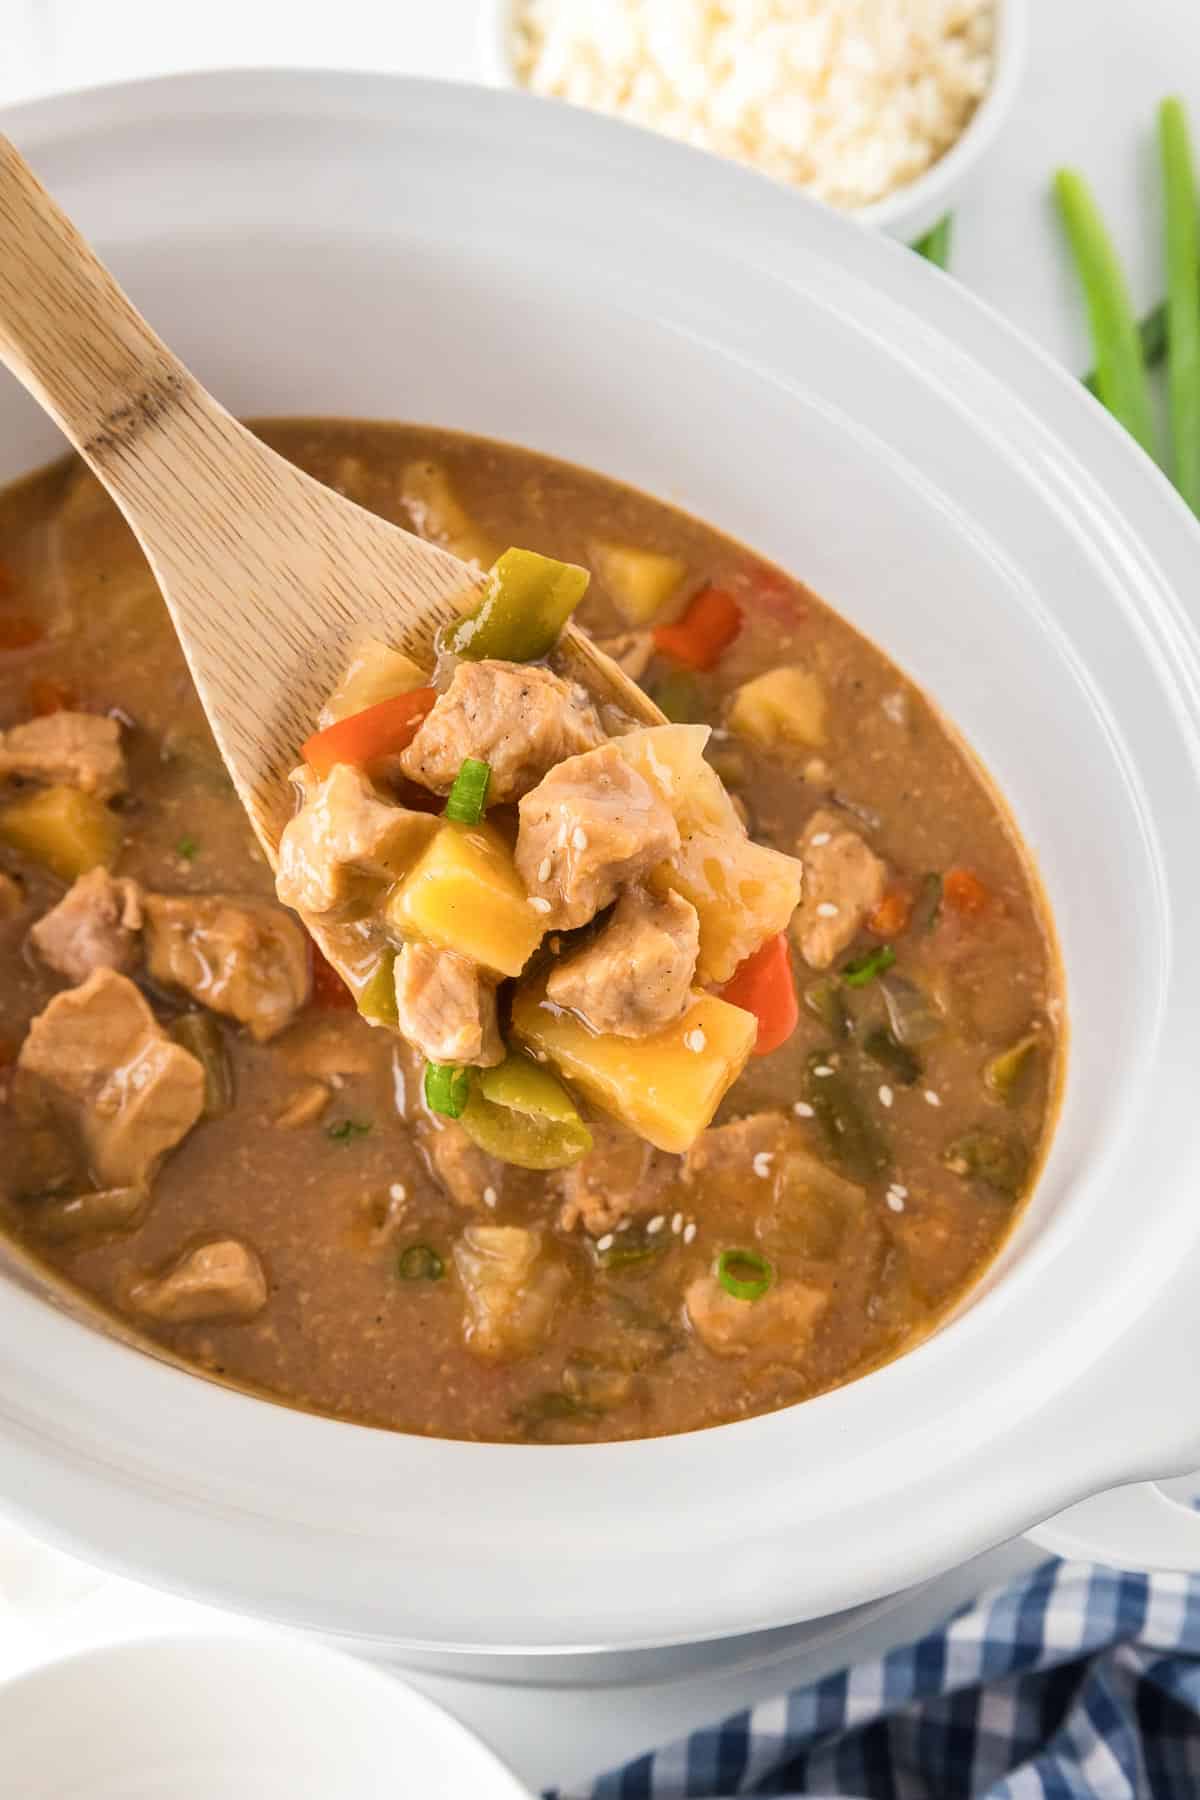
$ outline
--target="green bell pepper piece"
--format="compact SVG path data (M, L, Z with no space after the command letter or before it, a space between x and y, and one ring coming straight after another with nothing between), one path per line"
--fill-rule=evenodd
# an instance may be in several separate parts
M499 1066L478 1071L459 1122L479 1148L507 1163L531 1170L545 1170L566 1167L578 1161L592 1146L592 1136L563 1085L545 1068L523 1053L513 1050Z
M586 569L519 548L510 548L500 556L489 572L487 591L477 610L448 629L443 640L444 648L457 656L473 660L489 658L518 662L538 661L548 655L587 588L590 577Z

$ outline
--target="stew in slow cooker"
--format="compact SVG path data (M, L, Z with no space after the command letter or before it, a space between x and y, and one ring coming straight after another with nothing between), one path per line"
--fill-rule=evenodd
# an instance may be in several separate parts
M630 733L543 660L551 645L508 635L449 645L436 674L414 670L384 644L363 644L310 738L280 872L282 903L215 750L155 584L116 511L79 465L63 462L0 495L0 1219L23 1249L148 1341L205 1373L287 1402L363 1422L443 1436L541 1442L626 1438L707 1426L798 1401L890 1359L924 1335L987 1266L1030 1190L1051 1128L1061 1063L1062 997L1052 926L1028 859L987 778L913 685L807 589L696 521L613 482L514 448L421 427L290 421L261 428L277 449L354 499L506 578L530 616L564 578L578 619L657 701L672 724ZM362 952L346 984L316 949L300 919ZM548 571L540 555L590 570L592 581Z

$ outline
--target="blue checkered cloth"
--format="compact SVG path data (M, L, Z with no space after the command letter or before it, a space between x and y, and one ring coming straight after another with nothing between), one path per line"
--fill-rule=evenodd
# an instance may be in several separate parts
M548 1800L716 1800L729 1796L816 1796L868 1800L1200 1800L1200 1577L1128 1574L1054 1560L1008 1586L990 1590L920 1641L766 1702L603 1776L590 1787L549 1795Z

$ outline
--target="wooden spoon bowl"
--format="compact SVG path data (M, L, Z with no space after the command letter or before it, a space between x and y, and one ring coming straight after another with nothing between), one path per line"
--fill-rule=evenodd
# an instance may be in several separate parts
M356 643L373 635L429 667L437 629L476 602L485 583L481 571L343 498L286 462L237 422L160 341L9 141L0 136L0 358L56 422L113 497L140 542L163 594L216 740L251 822L271 862L294 803L287 776ZM559 660L602 701L645 723L662 723L662 716L637 686L581 632L569 626L559 645Z

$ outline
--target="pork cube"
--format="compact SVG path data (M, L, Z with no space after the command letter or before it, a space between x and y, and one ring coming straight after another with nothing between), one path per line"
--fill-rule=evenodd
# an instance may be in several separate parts
M791 933L805 961L814 969L826 969L854 940L872 910L882 898L887 884L888 866L873 852L858 833L850 829L831 810L820 810L811 817L799 846L804 872L801 900L791 923Z
M33 925L28 936L33 947L48 966L74 983L82 982L99 967L128 972L138 960L143 919L142 892L138 883L128 878L114 878L101 866L78 878L60 902Z
M0 777L15 776L54 785L73 786L104 800L124 792L128 783L118 721L105 716L61 710L0 732Z
M587 922L615 899L621 887L634 882L680 848L680 833L673 814L660 793L610 743L559 763L520 804L515 866L535 904L543 911L546 929L569 929Z
M136 1278L125 1292L125 1306L146 1318L168 1324L189 1324L203 1322L244 1322L256 1316L267 1302L267 1284L262 1265L254 1250L236 1238L223 1238L199 1244L184 1252L164 1273Z
M409 778L437 792L448 793L466 757L486 761L491 768L489 802L500 803L515 800L528 793L557 762L602 743L604 735L593 705L583 689L542 668L498 661L459 662L450 683L397 761Z
M403 945L396 959L395 977L398 1029L430 1062L487 1067L503 1062L505 1053L498 1026L496 992L477 964L456 953L414 941Z
M78 1133L98 1184L115 1187L146 1185L163 1157L199 1121L204 1105L204 1072L198 1059L166 1037L137 987L124 975L102 967L79 986L58 994L32 1022L18 1058L18 1069L35 1078L56 1113Z
M658 899L637 887L623 893L605 926L589 945L563 960L549 976L546 993L551 1001L578 1014L595 1032L626 1037L644 1037L679 1018L689 1004L699 949L699 921L695 908L673 891Z
M262 899L215 896L148 894L145 899L145 948L147 972L153 980L184 991L200 1003L245 1025L257 1042L266 1041L283 1030L307 1001L309 989L309 942L302 928L282 909Z

